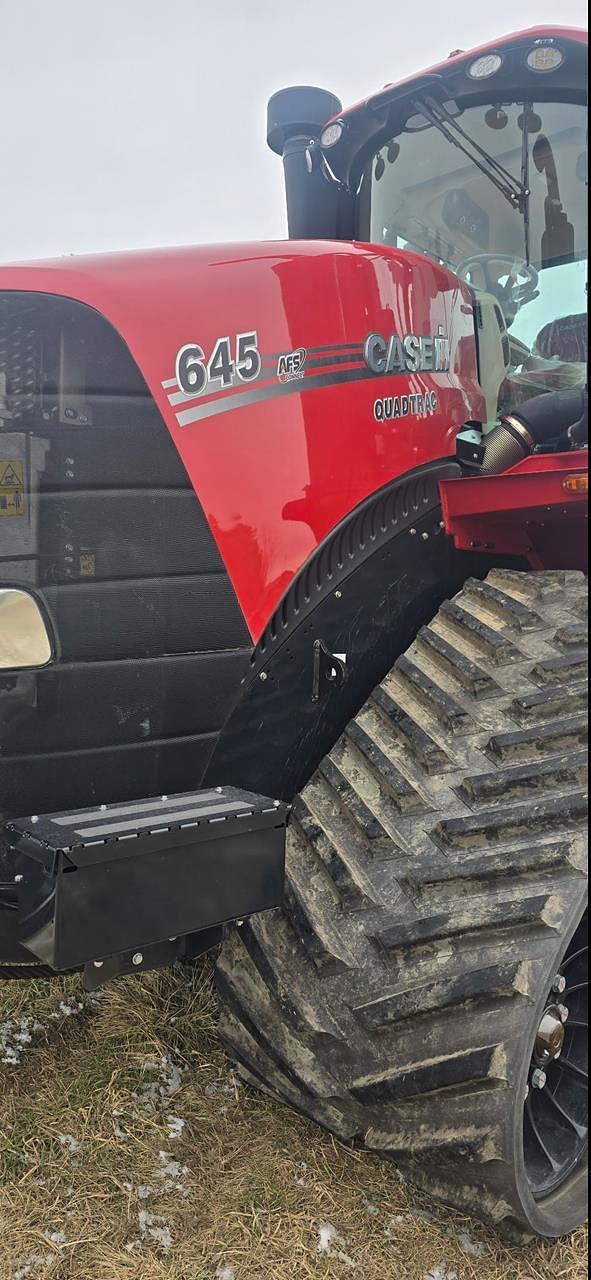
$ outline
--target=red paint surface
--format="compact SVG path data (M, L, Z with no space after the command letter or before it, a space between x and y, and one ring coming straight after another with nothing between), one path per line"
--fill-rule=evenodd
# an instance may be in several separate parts
M482 418L484 406L477 378L472 309L468 291L452 274L423 257L390 249L338 242L281 242L109 255L0 268L0 290L26 290L67 296L96 308L120 333L138 364L163 415L208 518L254 639L258 638L289 583L325 536L348 512L395 477L432 460L455 454L454 434L468 418ZM256 329L261 354L333 344L362 343L368 332L435 335L440 323L452 342L450 373L403 374L305 391L305 380L294 394L244 407L180 428L161 381L174 378L176 352L186 343L199 343L209 354L217 338ZM436 391L438 412L378 424L372 411L376 397ZM277 384L276 366L269 366L269 385Z
M441 482L442 507L447 532L452 535L458 550L489 549L499 554L510 554L525 557L535 569L580 569L587 572L588 562L587 523L588 515L588 495L568 493L564 486L567 476L587 475L588 453L585 449L565 454L532 455L507 472L493 476L468 477Z

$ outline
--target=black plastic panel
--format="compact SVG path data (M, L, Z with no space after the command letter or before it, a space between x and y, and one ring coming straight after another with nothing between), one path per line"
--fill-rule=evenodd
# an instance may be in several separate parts
M56 629L62 661L129 659L160 656L164 665L176 654L244 648L244 626L232 587L225 572L191 578L150 578L120 582L86 583L46 588L43 595Z
M97 489L96 490L42 494L39 499L40 540L39 545L39 580L41 585L78 580L90 576L94 582L146 577L167 579L180 574L191 575L197 566L201 575L219 571L220 559L200 505L191 489Z
M0 871L2 860L2 818L197 787L216 738L238 697L253 647L239 605L206 519L164 423L126 346L100 315L83 305L46 295L2 294L0 298L0 459L20 459L25 481L23 518L0 519L0 585L22 585L34 591L48 617L55 640L56 662L43 671L24 674L0 673Z
M164 663L161 658L118 662L63 663L48 668L36 676L37 703L35 716L26 715L11 722L0 720L0 749L5 759L28 752L50 754L55 748L55 724L61 724L61 749L85 749L191 735L198 724L202 733L214 733L233 707L236 697L236 676L246 674L248 655L245 651L226 651L171 657Z
M127 744L116 747L109 746L89 751L57 751L51 754L30 754L6 759L2 763L3 804L6 817L50 809L58 795L64 807L78 807L82 796L91 803L108 803L136 798L147 790L152 793L189 789L199 784L220 731L175 739L149 740L142 744Z

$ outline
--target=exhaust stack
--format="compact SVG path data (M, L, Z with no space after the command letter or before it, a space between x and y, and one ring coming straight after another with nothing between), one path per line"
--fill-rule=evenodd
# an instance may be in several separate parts
M303 86L293 86L278 91L269 100L267 112L267 141L270 149L283 158L289 239L326 239L336 236L336 219L338 186L329 182L319 166L308 166L307 155L311 143L317 143L324 124L343 109L338 97L323 89Z

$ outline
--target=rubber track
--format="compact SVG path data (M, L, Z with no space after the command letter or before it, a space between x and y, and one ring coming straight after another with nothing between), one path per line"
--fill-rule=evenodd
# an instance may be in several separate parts
M528 1229L515 1188L514 1158L507 1123L515 1072L531 1045L523 1040L541 984L563 950L563 935L586 896L585 577L576 573L523 574L496 569L485 582L468 581L455 601L447 602L372 695L296 802L288 839L286 909L256 917L231 933L219 960L220 1030L227 1048L248 1078L339 1135L385 1154L435 1195L511 1231Z

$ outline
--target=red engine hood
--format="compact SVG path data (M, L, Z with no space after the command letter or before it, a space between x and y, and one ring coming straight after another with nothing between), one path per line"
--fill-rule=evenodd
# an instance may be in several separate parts
M472 308L468 291L453 275L421 256L359 244L278 242L106 255L0 267L0 290L33 291L69 297L95 308L117 329L138 364L166 422L208 518L254 639L258 638L289 583L331 529L359 503L400 474L454 452L454 434L467 419L483 417L483 403L477 377ZM219 339L228 338L234 353L238 335L254 333L262 364L256 380L246 383L235 374L228 389L212 381L197 398L184 396L176 381L175 357L186 344L198 344L207 363ZM387 341L392 335L431 338L440 334L449 340L449 368L436 371L400 369L390 373L369 369L363 354L363 342L373 331Z

